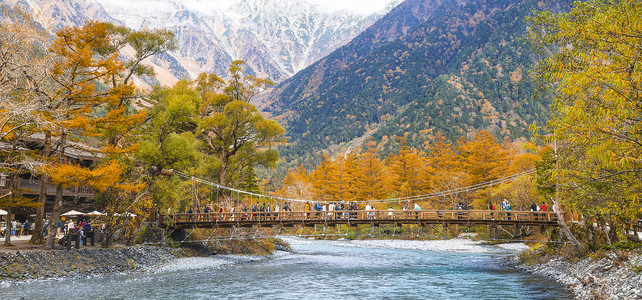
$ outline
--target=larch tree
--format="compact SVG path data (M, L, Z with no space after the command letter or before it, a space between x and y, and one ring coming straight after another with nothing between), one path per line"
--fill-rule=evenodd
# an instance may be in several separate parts
M418 195L424 191L425 183L424 181L426 177L423 175L426 168L425 163L425 156L421 153L407 145L405 140L402 140L398 152L395 154L390 154L387 159L388 166L392 174L392 189L397 192L398 196L408 197Z
M354 176L355 176L356 198L359 200L375 200L384 199L389 193L389 176L387 170L387 166L376 156L375 149L371 147L364 153L360 156L357 162L357 169Z
M331 186L332 186L334 182L333 169L332 157L324 155L323 160L315 169L315 170L311 172L309 176L314 193L316 199L323 201L331 201L335 200L334 196L331 190Z
M277 191L277 195L287 198L300 199L312 200L313 196L312 191L312 185L309 177L305 168L301 164L297 169L290 172L288 174L283 181L283 185L279 191Z
M56 112L51 117L59 124L61 145L58 150L59 164L51 170L55 172L75 167L79 175L86 171L79 166L72 166L63 163L64 151L67 146L66 141L70 133L96 137L103 141L101 151L103 157L96 168L100 170L113 168L115 164L120 164L120 178L110 187L100 192L100 206L109 214L109 225L116 225L113 217L117 211L133 209L140 198L132 196L140 189L140 184L131 179L132 168L121 164L130 161L131 155L137 148L137 144L124 138L145 121L146 111L135 108L141 98L133 84L133 75L139 76L153 74L152 70L142 64L143 60L153 55L176 48L172 33L164 30L133 32L125 28L106 23L91 21L81 27L66 27L57 32L55 42L49 51L55 55L51 78L56 87L50 98L50 106ZM50 224L57 224L62 203L62 188L65 176L55 176L59 179L53 216ZM127 46L133 47L133 58L124 63L121 59L119 51ZM113 226L108 226L105 246L109 246ZM60 171L62 174L74 174L68 172ZM53 247L53 239L48 244Z
M426 189L434 193L448 191L466 186L470 180L470 175L464 171L459 157L453 150L453 146L452 142L448 140L438 131L434 140L429 147L430 151L427 157L427 164L423 173L427 174ZM431 204L433 208L442 209L454 209L458 203L467 201L468 197L467 193L451 193L438 198Z
M460 159L462 168L466 173L470 174L470 184L475 184L482 183L498 179L506 174L510 166L510 152L500 144L496 142L495 137L483 130L476 134L473 139L461 142L457 145L456 149Z

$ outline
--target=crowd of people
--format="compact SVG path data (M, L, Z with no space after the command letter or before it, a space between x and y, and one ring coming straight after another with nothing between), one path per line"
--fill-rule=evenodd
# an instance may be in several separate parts
M280 204L270 204L258 201L253 204L242 203L239 207L235 207L212 209L208 204L197 210L189 207L188 212L190 220L194 220L196 214L201 212L201 221L233 221L237 218L242 221L251 220L276 220L280 212L292 212L291 204L287 202ZM303 218L308 219L358 219L358 211L365 210L365 217L369 219L380 218L398 218L400 212L391 207L387 211L378 211L373 204L366 203L362 210L356 202L341 201L329 202L318 202L308 201L303 204ZM408 211L417 219L422 208L417 201L408 200L403 206L402 210ZM512 204L506 199L499 203L499 210L505 211L499 215L510 220L512 208ZM457 210L456 214L458 218L463 218L468 214L469 206L459 202L452 209ZM543 202L540 206L534 203L530 206L532 211L546 211L547 207ZM488 203L488 210L494 211L498 209L490 200ZM443 210L439 210L439 217L443 216ZM491 213L494 219L496 213ZM226 214L214 214L217 212Z
M94 234L94 230L89 219L81 219L76 222L69 217L66 221L60 220L56 227L56 236L61 235L65 237L58 240L58 242L61 246L65 246L67 238L70 234L79 234L81 243L86 238ZM14 237L28 236L34 234L35 223L31 223L28 218L23 223L18 220L13 220L9 222L3 222L0 231L0 236L4 237L8 234ZM43 220L43 227L42 234L45 238L49 233L49 220ZM105 228L105 224L103 223L100 228L101 232Z
M2 227L0 231L0 236L4 237L8 234L15 237L26 236L31 234L36 226L27 219L23 224L18 220L13 220L9 222L5 223L3 221Z

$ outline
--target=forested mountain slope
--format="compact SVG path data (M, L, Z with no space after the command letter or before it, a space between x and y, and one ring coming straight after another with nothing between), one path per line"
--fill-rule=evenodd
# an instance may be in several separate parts
M437 131L442 131L451 141L484 128L498 137L518 138L529 135L528 126L533 123L543 124L549 115L547 103L533 101L534 83L527 75L534 58L531 49L522 39L527 31L524 18L536 10L547 8L554 10L566 9L570 1L490 0L447 1L443 0L407 0L352 41L278 86L268 97L275 100L262 108L285 125L288 132L288 145L281 151L289 161L317 161L326 150L337 152L348 147L352 141L365 135L372 135L383 146L395 135L406 135L409 143L418 146L430 140Z

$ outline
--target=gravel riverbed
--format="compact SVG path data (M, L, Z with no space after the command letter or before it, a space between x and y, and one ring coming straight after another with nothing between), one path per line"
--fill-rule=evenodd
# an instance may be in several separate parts
M123 248L88 248L69 251L63 250L17 251L0 252L0 282L5 283L16 281L22 281L34 279L87 276L120 272L135 271L155 266L171 260L181 255L181 250L150 246L135 246Z
M555 258L545 263L537 265L516 265L517 268L527 272L550 277L569 288L577 299L642 299L642 254L631 254L625 261L618 257L613 252L600 259L586 258L572 263L561 258Z

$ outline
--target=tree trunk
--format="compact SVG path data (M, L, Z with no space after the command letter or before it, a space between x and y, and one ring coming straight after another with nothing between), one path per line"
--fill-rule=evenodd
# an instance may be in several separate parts
M54 248L57 232L58 224L60 220L60 217L63 204L63 200L62 197L63 189L61 185L56 185L56 194L53 212L49 222L50 223L46 246L47 249L52 249Z
M103 238L102 247L104 248L108 248L111 246L113 234L111 226L107 225L106 226L103 233ZM111 216L112 218L114 217L112 216ZM110 223L112 222L107 222Z
M47 195L48 177L46 172L43 169L40 179L40 189L38 201L39 206L37 207L36 218L34 221L34 229L31 240L30 242L34 244L44 244L43 225L44 227L43 221L45 217L45 206ZM45 134L43 156L45 159L49 156L50 148L50 141L51 139L49 131L46 131Z
M54 210L51 218L49 222L50 225L49 230L49 234L47 239L46 248L53 249L55 245L58 224L60 220L60 216L63 205L63 188L59 183L56 187L56 192L54 206ZM61 165L64 161L64 156L66 141L66 132L63 130L60 140L58 160Z
M219 183L221 186L226 187L227 185L226 178L229 159L228 153L226 151L222 151L221 156L221 167L219 177ZM221 194L222 201L219 201L219 205L223 206L223 204L227 205L231 204L228 197L227 196L226 190L222 189Z
M13 214L13 209L10 207L9 207L5 210L7 210L7 219L8 217L6 228L5 236L5 240L4 245L7 246L11 246L11 235L12 231L10 227L11 227L11 222L14 217Z
M562 211L560 206L556 200L550 197L554 204L554 210L557 216L557 222L562 232L573 247L580 254L585 252L585 248L583 246L572 233L570 229L567 225Z
M16 197L18 196L17 191L17 185L18 177L17 173L14 173L10 178L9 186L10 188L11 197ZM7 215L8 219L7 222L11 222L15 217L13 213L14 211L13 207L9 206L6 210L7 210ZM11 246L11 232L8 233L10 234L5 235L5 241L4 245L7 246ZM18 232L19 232L17 227L13 229ZM9 228L9 224L7 224L6 228Z

